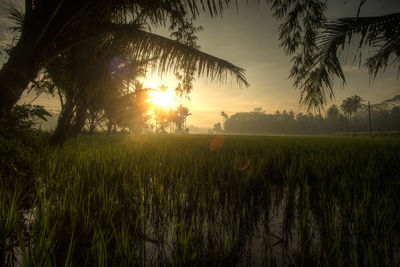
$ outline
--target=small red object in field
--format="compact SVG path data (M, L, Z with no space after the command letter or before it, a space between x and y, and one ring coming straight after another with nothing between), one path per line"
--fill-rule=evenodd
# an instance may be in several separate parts
M215 137L211 142L209 146L209 150L212 151L216 151L220 150L223 146L224 145L224 141L225 137L223 135L219 135Z

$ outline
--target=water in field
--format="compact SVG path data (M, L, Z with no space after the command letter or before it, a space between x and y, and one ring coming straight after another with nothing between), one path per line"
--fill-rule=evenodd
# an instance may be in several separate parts
M57 149L49 148L43 156L42 171L35 199L35 217L24 242L18 242L30 250L25 261L41 265L49 264L144 266L194 266L259 266L368 265L393 266L399 260L400 204L400 167L400 142L396 139L281 137L227 137L215 139L211 136L141 136L89 139L81 138Z

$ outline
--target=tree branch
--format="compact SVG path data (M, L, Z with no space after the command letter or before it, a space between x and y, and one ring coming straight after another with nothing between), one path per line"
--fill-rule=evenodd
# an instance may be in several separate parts
M44 65L46 65L56 57L72 48L88 41L106 36L114 37L117 41L126 42L127 46L129 45L136 58L147 59L153 57L157 58L161 67L161 73L169 70L181 63L187 67L197 64L198 76L205 75L212 80L216 79L224 82L228 71L233 77L234 75L239 86L243 86L248 87L249 85L244 76L244 69L236 66L226 61L185 45L177 41L161 36L141 30L138 25L131 24L98 23L85 26L82 32L83 27L79 27L80 36L76 37L76 33L69 33L74 36L74 41L70 42L67 41L61 42L65 45L54 48L48 55Z

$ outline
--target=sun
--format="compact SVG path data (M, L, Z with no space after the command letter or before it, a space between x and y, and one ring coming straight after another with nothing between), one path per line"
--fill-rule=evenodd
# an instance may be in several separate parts
M158 106L158 107L167 109L173 107L176 103L174 99L174 95L172 92L165 90L161 90L155 89L148 92L149 98L149 102L150 102L154 105Z

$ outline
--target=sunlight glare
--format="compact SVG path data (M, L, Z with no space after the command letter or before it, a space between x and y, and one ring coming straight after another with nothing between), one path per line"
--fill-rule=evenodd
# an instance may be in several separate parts
M176 103L174 99L174 95L172 92L168 91L155 90L151 90L150 92L149 90L149 102L150 102L159 107L164 108L169 108L173 107Z
M157 89L158 87L155 83L149 82L151 83L146 83L148 84L144 87L150 88L155 90L159 90Z

